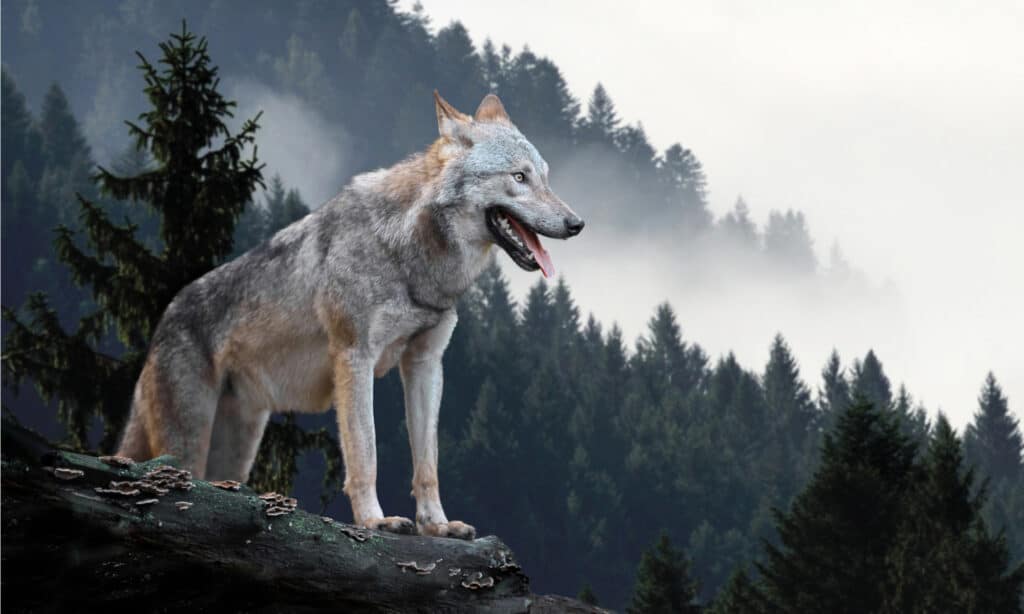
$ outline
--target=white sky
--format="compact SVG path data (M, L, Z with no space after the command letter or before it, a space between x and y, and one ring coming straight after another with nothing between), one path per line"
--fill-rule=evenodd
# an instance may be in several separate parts
M1024 245L1018 237L1024 229L1024 3L1000 0L981 3L882 1L827 3L808 1L598 2L422 0L435 28L461 19L479 47L487 36L518 51L524 44L557 62L576 97L585 103L596 82L603 81L625 122L640 121L659 149L679 140L698 154L708 175L712 210L723 213L742 193L759 223L774 209L794 207L805 212L822 261L836 239L850 262L880 283L890 280L902 296L905 328L895 335L879 326L876 339L867 325L853 347L847 337L825 338L822 330L793 330L783 325L798 318L763 323L763 329L704 330L682 318L687 337L701 343L714 356L735 347L742 363L761 369L773 331L782 330L799 356L805 378L815 386L828 349L836 344L846 362L874 346L895 385L902 381L932 411L941 408L960 427L971 417L985 372L994 370L1018 416L1024 409ZM619 320L632 338L652 312L656 298L635 307L602 311L598 292L590 293L563 267L583 309ZM533 280L510 271L517 291ZM585 217L587 203L570 203Z

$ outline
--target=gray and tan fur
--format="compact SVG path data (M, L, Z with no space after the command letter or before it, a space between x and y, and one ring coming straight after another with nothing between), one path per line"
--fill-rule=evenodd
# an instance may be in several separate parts
M411 533L411 520L383 514L376 492L376 453L372 401L373 380L398 365L403 384L414 471L412 492L416 499L416 526L421 534L473 538L476 529L466 523L448 520L440 502L437 467L437 425L442 386L441 358L456 323L455 304L487 264L493 244L515 252L486 221L497 209L513 216L537 234L564 239L579 232L583 221L549 189L546 162L509 119L497 96L487 95L473 118L458 112L434 92L441 137L425 151L389 168L357 176L339 195L250 252L215 269L184 288L169 305L151 341L149 355L135 389L131 414L119 454L140 459L171 453L200 478L247 480L268 418L275 411L323 412L335 406L346 473L345 490L351 501L355 522L363 527ZM516 258L522 267L536 270L521 243Z

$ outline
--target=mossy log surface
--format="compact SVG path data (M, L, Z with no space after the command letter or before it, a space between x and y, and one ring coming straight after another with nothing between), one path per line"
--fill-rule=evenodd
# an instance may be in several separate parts
M4 611L61 612L103 609L173 612L236 611L259 612L340 612L363 611L406 612L597 612L602 611L564 597L532 595L527 578L506 545L493 535L471 541L390 534L360 529L298 510L268 517L269 504L243 484L236 492L199 480L179 480L178 485L192 488L130 494L104 493L116 482L126 491L160 466L173 474L174 458L166 457L129 465L62 450L5 418L2 443L3 589Z

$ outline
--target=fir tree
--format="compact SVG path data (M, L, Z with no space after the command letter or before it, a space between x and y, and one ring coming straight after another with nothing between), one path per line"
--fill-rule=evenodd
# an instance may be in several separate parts
M205 39L198 39L183 26L182 31L160 46L163 53L160 70L139 53L150 108L139 116L141 124L126 122L138 148L152 153L154 169L133 177L119 177L100 166L95 177L102 192L116 199L149 204L160 218L161 251L155 254L135 237L136 225L113 223L101 207L80 195L81 219L88 246L85 250L69 227L59 228L56 246L60 260L68 265L77 283L89 286L99 310L83 318L74 333L66 333L44 296L34 294L28 306L31 321L24 323L7 307L3 315L13 326L5 348L4 375L13 386L30 377L44 399L57 398L60 416L76 446L87 447L87 431L93 415L99 413L105 422L101 449L110 450L127 415L133 387L145 357L147 343L166 305L183 286L212 268L231 251L233 225L255 188L263 182L255 154L244 159L244 149L255 141L256 120L247 120L238 133L232 134L225 125L235 104L218 94L217 69L211 65ZM113 329L125 350L120 354L105 338L106 330Z
M707 183L702 164L692 150L683 147L677 143L668 148L658 163L658 174L666 192L665 200L666 210L679 212L683 231L691 235L696 234L708 228L711 221L711 216L707 209Z
M26 104L24 95L19 91L13 79L6 70L2 70L0 92L3 97L0 101L3 111L0 115L0 146L2 175L0 179L6 185L9 180L15 164L20 161L24 172L32 183L38 180L43 168L42 137ZM5 214L7 214L7 199L5 194L4 202ZM11 225L11 220L5 220L5 226Z
M800 274L811 274L817 269L817 262L803 213L790 210L784 213L776 211L771 212L764 236L764 252L778 267L779 271Z
M46 247L52 239L52 218L38 200L38 183L43 171L42 138L22 94L5 69L2 73L2 123L0 127L2 175L0 179L2 215L3 221L1 226L3 257L0 258L3 299L9 303L20 304L24 299L30 286L30 279L34 280L33 270L37 260L49 252Z
M861 398L870 402L882 409L889 409L892 404L892 393L890 381L883 371L882 365L873 350L869 350L863 361L855 361L853 369L851 388L853 396Z
M482 74L484 81L485 87L489 92L504 96L504 91L507 80L507 55L504 57L498 53L492 40L488 37L483 45L482 54Z
M46 221L51 228L55 225L77 226L73 210L76 192L91 200L95 198L95 190L91 178L93 164L90 149L60 87L53 83L44 98L39 126L43 150L44 169L38 186L38 198L45 208ZM51 243L49 235L43 245Z
M923 475L914 488L911 502L907 507L903 528L887 561L890 571L886 591L884 612L1019 612L1021 591L1024 586L1024 564L1010 571L1008 551L1003 536L991 536L980 514L986 495L984 489L976 494L974 471L964 466L961 442L944 416L940 414L924 458Z
M662 533L657 543L643 554L638 570L632 599L626 611L632 614L673 614L698 613L702 610L696 603L697 585L689 576L689 563L681 553L673 547L667 534Z
M752 249L759 246L760 236L757 227L750 218L749 207L743 197L738 197L731 211L717 221L717 226L724 238L735 247L739 248Z
M823 385L818 394L820 411L827 417L826 431L831 428L839 414L847 409L851 403L851 391L838 353L834 348L822 373L822 381Z
M979 408L965 434L965 446L968 459L994 482L1005 480L1012 482L1022 475L1022 439L1018 419L1009 412L1007 399L1004 394L994 375L990 372L987 376L978 400Z
M779 333L773 340L770 352L770 358L762 378L766 406L772 414L770 420L776 432L773 443L779 449L778 472L773 481L782 501L787 501L805 480L804 473L808 464L796 462L795 459L805 456L803 447L814 424L815 414L809 391L800 378L797 363L784 339Z
M546 58L540 58L525 48L513 61L504 63L507 67L502 97L511 116L515 118L516 125L527 134L533 135L534 143L543 151L549 151L555 146L563 147L573 139L579 108L579 104L572 96L562 74L556 65ZM610 143L598 134L601 130L596 130L594 136L599 142Z
M746 571L741 568L733 574L707 611L710 614L763 614L767 612L764 608L761 597Z
M884 601L887 576L885 563L890 545L899 534L908 489L915 479L914 444L902 435L890 415L867 402L852 407L841 416L835 430L826 436L821 465L806 489L798 495L788 513L776 513L780 542L778 546L766 544L767 561L759 565L763 585L760 590L766 608L770 611L856 613L879 611Z
M596 143L613 144L618 130L620 121L614 104L603 85L598 82L587 104L587 114L581 122L579 130L580 140L585 143Z
M476 53L471 39L465 27L460 22L454 22L438 31L434 39L435 54L434 59L437 89L457 108L473 109L486 92L484 80L480 59Z
M40 124L43 152L46 163L54 167L69 168L81 157L89 158L89 147L71 111L65 94L57 84L53 84L47 92L43 102Z
M297 189L293 188L288 190L282 208L278 211L272 211L270 219L270 233L271 235L304 217L310 212L309 206L305 202Z
M777 334L773 341L770 351L770 357L762 379L767 406L776 414L776 421L781 422L785 435L796 445L802 442L814 417L809 391L801 380L797 363L781 334Z
M912 440L922 452L927 448L930 426L925 409L920 405L914 405L913 399L905 386L901 384L893 405L893 409L902 432Z

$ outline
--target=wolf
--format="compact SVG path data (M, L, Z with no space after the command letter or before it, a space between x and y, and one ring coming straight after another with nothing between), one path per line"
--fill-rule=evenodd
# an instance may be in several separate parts
M442 387L442 356L457 322L456 303L493 257L496 244L522 269L554 275L553 264L538 235L564 240L580 233L585 222L550 189L547 163L512 122L498 96L487 94L472 117L458 111L434 91L439 137L430 147L391 167L355 176L340 194L251 251L216 268L182 289L167 307L153 335L145 364L134 390L131 411L118 454L140 460L170 453L200 478L246 481L272 411L323 412L335 407L345 470L344 491L350 500L355 524L369 529L467 539L476 537L473 525L447 519L439 497L437 433ZM412 495L416 498L415 524L407 517L384 515L376 491L377 464L372 394L374 377L381 377L397 365L401 377L413 463Z

